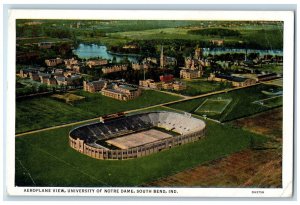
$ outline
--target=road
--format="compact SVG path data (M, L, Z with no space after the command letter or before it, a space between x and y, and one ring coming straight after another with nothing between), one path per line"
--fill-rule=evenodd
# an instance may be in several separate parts
M189 100L213 95L218 94L229 92L234 90L245 89L243 88L254 86L259 84L261 83L256 83L258 84L243 87L239 87L226 89L224 90L216 91L209 93L199 95L182 99L169 102L165 103L158 104L142 108L135 109L123 112L126 114L132 113L149 109L162 106L166 106L172 104ZM35 130L21 133L14 135L17 137L25 136L31 134L39 133L40 132L47 131L60 128L77 125L81 124L86 123L92 122L97 120L101 117L100 116L98 117L89 119L75 122L61 125L54 126L46 128Z

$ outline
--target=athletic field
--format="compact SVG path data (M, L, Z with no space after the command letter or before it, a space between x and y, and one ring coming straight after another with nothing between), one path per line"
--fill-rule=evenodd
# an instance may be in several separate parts
M172 135L171 135L155 129L152 129L144 131L135 133L120 137L109 140L108 140L105 142L121 149L128 149L136 147L155 142L156 141L172 137Z
M282 106L282 96L271 96L262 92L268 90L279 91L282 87L266 84L259 84L257 85L236 90L225 93L190 100L169 105L168 107L192 113L203 116L204 115L209 118L222 122L228 121L248 116L268 110L277 107Z
M225 110L232 100L233 99L223 99L220 97L218 98L210 98L205 100L194 112L197 114L206 114L204 113L211 114L220 114Z

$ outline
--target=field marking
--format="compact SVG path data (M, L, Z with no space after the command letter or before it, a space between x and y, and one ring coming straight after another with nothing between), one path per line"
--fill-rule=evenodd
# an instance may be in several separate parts
M273 99L282 97L284 95L277 95L279 96L269 97L271 98L266 98L261 100L253 101L252 103L260 105L266 107L270 108L273 106L269 106L262 103L262 102L267 101Z
M188 99L181 99L168 102L159 104L131 110L127 111L124 111L125 114L128 114L134 112L145 110L157 107L173 104L181 102L188 101L194 99L205 97L217 94L225 93L230 92L235 90L244 89L250 87L256 86L262 84L260 83L255 83L257 84L242 87L238 87L230 88L224 90L216 91L209 93L199 95L187 98ZM19 137L27 135L41 132L70 126L77 125L85 123L94 121L99 120L100 115L99 117L89 119L75 122L71 123L67 123L62 125L53 126L51 127L45 128L29 131L24 132L16 134L15 133L15 137Z
M28 170L23 164L20 159L16 157L16 158L23 169L24 171L25 169L25 171L33 183L35 186L36 184L33 178Z
M192 116L199 119L204 120L202 119L212 121L218 123L222 123L219 121L208 117L204 117L202 116L197 114L193 114L191 113ZM164 108L176 111L176 112L184 114L185 112L181 110L178 109L165 106L161 106L161 107L165 107Z
M64 160L53 155L43 149L42 149L36 145L28 144L33 147L34 147L39 151L45 154L50 156L58 161L59 161L69 166L76 171L81 173L87 176L92 179L97 181L109 187L109 185L102 181L97 178L94 177L88 174L87 173L80 170L79 167L77 167L69 163Z
M240 100L241 99L238 99L234 101L229 110L227 110L223 116L220 117L222 118L218 119L222 122L223 120L223 118L224 120L231 111L232 113L232 111L236 105L237 105Z
M202 108L201 107L206 103L209 103L209 101L216 102L226 102L226 103L222 108L220 111L209 110L205 110L199 111L199 112L210 113L216 113L220 114L224 112L224 111L230 103L231 103L232 99L207 99L193 112L198 112L198 110Z

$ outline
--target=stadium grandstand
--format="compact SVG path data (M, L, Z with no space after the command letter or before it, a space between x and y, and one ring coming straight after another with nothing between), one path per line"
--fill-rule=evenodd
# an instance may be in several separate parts
M196 141L202 138L205 134L205 124L202 120L195 118L190 115L164 111L156 111L126 116L122 116L122 113L102 117L100 122L84 125L71 130L69 134L69 143L72 148L88 156L99 159L126 159L135 158L147 155L187 143ZM114 115L116 118L112 119Z

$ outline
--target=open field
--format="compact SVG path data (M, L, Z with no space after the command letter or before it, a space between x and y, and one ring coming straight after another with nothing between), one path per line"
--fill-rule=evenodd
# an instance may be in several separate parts
M282 111L282 107L278 108L276 108L259 114L248 117L235 120L229 123L231 124L238 127L245 129L252 132L281 140L282 138L282 120L283 115Z
M230 84L228 84L212 81L208 81L205 79L201 79L185 80L181 79L179 80L186 84L187 88L186 90L178 91L171 91L169 92L173 92L188 96L194 96L207 93L216 91L232 87Z
M213 98L232 99L232 101L221 114L210 113L206 113L207 116L213 119L221 121L221 122L228 121L239 118L255 114L256 113L262 112L274 107L281 106L282 102L280 98L278 102L270 103L270 106L267 107L262 105L253 103L253 102L264 99L271 98L267 95L261 92L265 90L275 89L279 87L271 85L260 84L258 85L229 92L215 95L207 97L199 98L169 105L169 107L181 110L188 112L193 112L207 99Z
M263 135L267 137L268 141L263 144L264 149L248 149L195 167L165 178L160 179L144 185L145 186L163 186L167 187L176 186L220 187L270 187L277 188L282 186L282 153L282 108L277 108L256 115L232 121L229 124L238 128L247 130L251 132Z
M281 86L282 88L283 84L283 78L279 78L281 79L277 79L265 82L263 83L274 85Z
M69 103L71 104L77 101L79 101L85 99L85 97L84 97L70 93L67 93L62 95L58 94L51 95L51 97L64 101L65 103Z
M259 70L261 71L268 72L283 73L283 65L269 64L265 64L263 65L262 65L258 67L255 68Z
M21 100L16 102L16 132L18 133L52 126L96 117L101 115L134 109L140 108L171 101L181 99L180 97L146 89L141 96L136 99L126 102L117 100L103 96L99 93L94 93L94 94L81 91L72 92L72 93L86 98L84 100L76 101L71 105L49 97L43 97Z
M158 187L181 187L179 186L188 187L214 187L223 188L249 187L270 188L268 187L276 188L280 188L282 183L281 178L281 161L278 157L278 153L274 153L274 150L258 150L246 150L241 152L235 153L229 156L209 162L191 169L183 171L171 176L161 179L155 181L143 186Z
M269 108L276 107L282 105L283 97L284 96L273 96L275 97L271 97L264 99L256 101L255 101L252 103L258 104L262 106L268 107Z
M70 148L68 144L68 133L72 127L67 127L38 133L16 138L16 185L21 186L115 186L138 186L173 174L209 161L217 159L245 149L249 147L254 140L257 145L267 140L262 136L228 126L208 121L207 122L207 133L205 138L194 143L188 144L147 156L142 158L122 161L97 160L81 154ZM164 108L155 108L162 110Z
M262 28L262 26L252 26L252 29L241 26L229 28L231 30L237 31L241 34L237 36L224 36L212 35L194 34L190 34L189 31L197 29L202 30L211 29L209 28L203 28L195 26L189 27L180 27L158 28L146 29L138 31L134 31L114 32L107 35L111 38L122 39L143 40L170 39L197 40L205 41L209 41L213 39L219 39L221 38L225 40L225 43L230 42L246 41L251 43L254 45L258 45L268 49L277 48L282 48L283 40L283 30L281 26L267 26ZM216 25L216 29L221 29L223 28Z
M231 102L233 100L231 99L222 99L214 98L216 99L209 98L211 99L207 99L194 111L196 114L211 113L221 114Z

